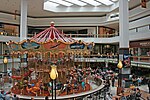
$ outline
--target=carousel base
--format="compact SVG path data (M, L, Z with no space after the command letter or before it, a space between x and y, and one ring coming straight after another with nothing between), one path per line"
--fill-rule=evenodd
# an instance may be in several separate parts
M26 88L19 89L17 86L13 86L11 89L11 91L12 93L17 95L19 98L24 99L29 99L34 98L38 100L39 99L40 100L44 99L45 96L49 96L50 99L52 95L48 90L42 90L34 91L37 93L30 92L26 90ZM86 84L86 86L84 90L83 90L81 86L78 87L78 89L75 89L71 88L67 94L67 91L65 91L61 92L60 90L56 90L56 95L59 97L65 96L68 97L69 95L73 95L82 93L87 92L91 90L91 88L89 84Z

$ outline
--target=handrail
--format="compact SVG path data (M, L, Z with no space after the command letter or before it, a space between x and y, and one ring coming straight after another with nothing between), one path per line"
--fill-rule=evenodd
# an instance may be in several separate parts
M150 58L150 56L130 56L133 58Z
M75 37L73 38L82 37L91 37L98 38L96 37L101 38L106 38L118 36L117 34L119 33L115 34L116 33L108 34L90 34L86 33L88 34L64 34L65 36L70 37ZM30 37L34 36L34 34L28 34L28 37Z
M97 39L97 36L100 37L104 38L109 37L113 37L117 35L114 33L112 34L65 34L66 36L73 37L96 37Z
M139 26L134 28L129 29L129 30L133 30L139 28L147 26L149 26L150 24L146 24L146 25Z

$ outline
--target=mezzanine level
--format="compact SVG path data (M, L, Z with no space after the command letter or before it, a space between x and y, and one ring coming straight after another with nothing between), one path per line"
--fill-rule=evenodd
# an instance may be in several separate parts
M101 62L110 63L117 64L118 62L117 56L109 57L105 56L91 55L92 56L83 57L79 57L79 56L75 58L74 57L74 62L92 62L96 63ZM131 66L141 67L146 68L150 68L150 56L132 56L130 57L131 61ZM16 65L17 67L20 62L20 59L18 58L16 58L13 60L10 58L9 57L8 62L9 66L11 66L11 64L14 60L14 62ZM0 62L0 66L3 66L3 60L1 57Z

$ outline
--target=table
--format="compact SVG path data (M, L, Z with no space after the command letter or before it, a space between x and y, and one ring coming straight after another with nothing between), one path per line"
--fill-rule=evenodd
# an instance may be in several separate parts
M112 100L120 100L122 95L123 94L121 94L113 96ZM130 96L130 92L124 92L124 96L126 97Z

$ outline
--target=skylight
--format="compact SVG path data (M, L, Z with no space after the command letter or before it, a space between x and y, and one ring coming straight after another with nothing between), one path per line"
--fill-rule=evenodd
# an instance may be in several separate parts
M64 0L69 2L72 3L73 3L79 6L83 6L87 5L87 4L81 1L77 0Z
M59 0L48 0L51 2L60 4L66 6L71 6L74 5L70 3L65 1Z
M98 2L93 0L80 0L94 6L98 6L102 4Z
M117 0L110 0L114 2L119 1Z
M52 2L50 2L48 1L44 3L44 7L47 8L52 7L56 7L60 5Z
M113 2L109 0L97 0L100 2L108 6L113 4Z

